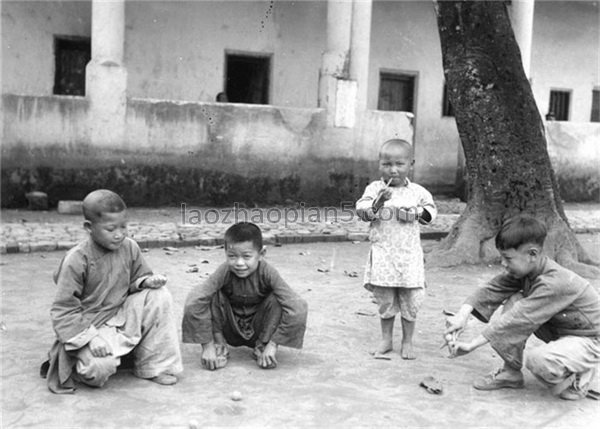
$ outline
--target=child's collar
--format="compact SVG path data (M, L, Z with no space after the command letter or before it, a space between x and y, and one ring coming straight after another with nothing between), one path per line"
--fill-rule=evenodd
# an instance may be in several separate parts
M100 245L95 241L91 235L88 236L89 247L94 254L99 255L104 255L115 251L117 250L113 250L107 249Z

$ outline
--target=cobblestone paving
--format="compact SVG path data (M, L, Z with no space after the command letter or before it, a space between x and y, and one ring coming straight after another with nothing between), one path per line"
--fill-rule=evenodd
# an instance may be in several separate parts
M265 241L270 244L279 244L325 241L365 241L368 236L368 223L362 221L348 211L306 211L286 208L277 210L271 209L248 209L244 212L238 212L236 217L231 211L214 209L190 209L185 216L175 216L159 220L145 220L138 223L133 217L129 224L129 234L143 248L193 246L212 246L221 244L224 231L236 221L247 220L257 223L263 230ZM75 222L73 216L66 216L67 220L62 222L55 212L53 216L48 215L50 222L11 221L2 223L0 242L0 253L21 253L63 250L67 250L87 236L80 222ZM567 216L573 229L578 233L600 233L600 208L567 210ZM440 238L446 235L459 215L455 213L440 213L432 225L421 227L422 238ZM136 209L136 213L142 210L158 210L156 209Z

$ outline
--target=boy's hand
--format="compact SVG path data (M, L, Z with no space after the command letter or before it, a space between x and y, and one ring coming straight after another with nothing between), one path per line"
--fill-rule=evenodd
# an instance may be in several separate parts
M216 347L214 341L210 342L202 345L203 348L201 360L202 365L211 371L217 369L217 352Z
M474 348L471 342L467 343L468 342L454 341L450 341L448 344L450 352L450 357L457 357L465 355L469 353L474 350Z
M271 341L269 341L266 345L261 355L258 360L258 365L262 368L266 369L271 368L275 368L277 365L276 355L277 349L277 344Z
M473 309L472 305L463 304L460 309L455 315L449 316L446 319L446 328L443 334L451 334L454 332L458 332L462 331L465 327L467 323L469 317Z
M143 285L144 288L156 289L161 287L165 285L167 283L167 279L166 276L158 274L154 274L144 280Z
M451 334L455 332L459 332L463 330L466 324L466 320L464 320L460 317L457 315L453 316L450 316L446 318L446 328L444 332L446 334Z
M372 206L374 211L376 212L382 208L385 202L386 201L390 199L392 194L392 190L391 189L386 187L387 188L382 188L378 193L374 201Z
M108 343L100 336L97 336L91 339L88 345L89 345L91 352L94 357L103 357L107 356L112 355L112 349Z

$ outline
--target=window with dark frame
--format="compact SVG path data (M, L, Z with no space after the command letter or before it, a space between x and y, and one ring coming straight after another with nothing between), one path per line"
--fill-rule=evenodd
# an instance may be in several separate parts
M391 111L402 111L414 113L414 101L415 81L416 75L386 72L380 72L380 80L378 104L378 110Z
M55 66L55 79L54 83L53 94L60 95L85 96L86 67L91 58L91 43L90 38L62 36L55 36L54 42Z
M225 91L228 102L233 103L264 104L269 104L269 94L270 80L271 60L270 55L251 55L237 54L226 54L226 74Z
M598 89L593 89L592 92L592 100L591 117L590 121L593 122L600 122L600 88Z
M569 121L570 95L570 91L560 90L551 90L550 95L550 99L548 111L547 115L554 118L554 120L561 121Z
M442 116L449 117L453 117L455 116L453 107L449 99L448 88L446 83L444 83L443 93L443 97Z

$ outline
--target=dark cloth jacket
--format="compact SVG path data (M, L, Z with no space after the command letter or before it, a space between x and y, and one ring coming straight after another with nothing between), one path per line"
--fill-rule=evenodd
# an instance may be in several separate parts
M307 311L307 304L282 278L275 268L262 259L255 272L246 278L239 278L229 270L227 263L223 263L205 282L196 286L189 294L186 300L182 325L182 334L183 342L204 344L213 340L213 330L211 308L211 301L215 293L219 290L228 299L235 314L241 316L250 316L255 314L260 303L272 293L283 310L280 323L271 340L279 345L295 348L301 348L306 327Z

